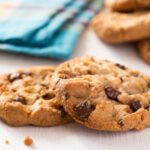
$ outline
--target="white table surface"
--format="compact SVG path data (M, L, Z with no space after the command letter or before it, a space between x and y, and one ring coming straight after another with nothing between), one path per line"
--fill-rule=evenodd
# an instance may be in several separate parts
M48 128L28 127L13 128L8 126L2 122L0 122L0 150L29 150L27 149L36 150L96 150L146 150L150 149L150 129L146 129L142 131L132 131L124 133L116 133L100 132L93 130L88 129L80 125L74 123L61 126L57 127ZM146 65L139 57L136 51L132 45L127 45L111 46L99 41L95 35L91 30L87 30L83 35L80 40L76 48L72 57L87 55L91 55L101 59L108 59L125 65L131 68L140 70L145 73L150 73L150 66ZM27 56L17 55L0 52L0 73L12 72L19 68L38 65L56 65L60 63L60 61L49 59L35 58ZM27 136L31 136L34 141L34 145L31 147L26 147L23 143L23 139ZM11 142L8 146L3 142L7 139Z

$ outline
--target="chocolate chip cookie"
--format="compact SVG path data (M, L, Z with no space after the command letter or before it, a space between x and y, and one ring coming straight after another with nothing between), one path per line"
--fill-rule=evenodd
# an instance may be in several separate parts
M140 54L140 55L143 59L144 60L149 64L150 64L150 39L146 39L148 40L145 40L138 42L137 46L139 50Z
M149 29L150 23L150 11L141 11L130 13L123 13L107 11L104 11L95 17L95 18L92 23L92 26L95 32L103 41L114 44L126 42L136 41L141 40L145 38L149 38L150 36L150 27Z
M25 69L20 70L14 73L9 74L5 75L0 75L0 118L10 125L15 126L31 125L40 126L51 126L63 124L71 121L71 119L64 110L59 100L55 97L55 92L51 86L51 77L54 71L54 68L50 67L46 66L48 67L37 67Z
M57 88L57 95L60 99L65 109L71 116L75 121L84 125L91 128L98 130L111 131L125 131L135 129L139 130L144 128L150 126L150 112L149 108L150 104L150 76L147 76L137 71L132 70L120 64L115 64L105 60L97 61L91 57L81 58L74 59L63 64L58 67L52 77L55 81L55 85Z
M114 11L125 11L125 12L137 10L141 9L150 8L150 0L105 0L105 3L106 7Z

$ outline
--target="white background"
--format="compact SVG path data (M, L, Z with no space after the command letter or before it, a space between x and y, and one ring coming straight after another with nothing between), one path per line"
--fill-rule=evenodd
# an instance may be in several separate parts
M0 122L0 150L29 150L27 149L36 150L97 150L146 150L150 149L150 129L146 129L142 131L131 131L124 133L117 133L101 132L89 129L80 125L74 123L61 126L57 127L48 128L28 127L24 127L16 128L8 126L2 122ZM150 66L149 66L141 60L136 50L133 45L129 45L125 44L124 45L112 46L104 43L98 40L94 33L90 29L85 32L81 38L79 43L74 52L72 57L87 55L92 55L99 59L108 59L125 65L131 68L140 70L145 73L150 73ZM3 73L15 71L17 69L30 66L47 65L56 65L62 62L50 59L35 58L27 56L11 54L0 52L0 73ZM27 136L31 136L34 141L34 145L31 147L26 147L23 143L23 139ZM4 144L5 139L9 139L10 143L9 145Z

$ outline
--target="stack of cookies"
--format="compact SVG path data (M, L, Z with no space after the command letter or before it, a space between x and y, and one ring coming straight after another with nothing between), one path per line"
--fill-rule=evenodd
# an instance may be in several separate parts
M137 42L137 47L139 50L140 54L145 61L150 64L150 0L105 0L105 3L106 9L95 17L92 23L93 28L98 36L104 41L113 44L117 44L127 42Z
M92 57L84 57L82 58L76 58L66 62L54 68L50 66L29 68L20 70L14 73L4 75L0 75L0 118L10 125L15 126L31 125L40 126L53 126L71 122L73 120L76 122L92 129L107 131L125 131L134 129L138 130L150 126L150 76L145 75L137 71L132 70L122 65L104 60L96 60Z

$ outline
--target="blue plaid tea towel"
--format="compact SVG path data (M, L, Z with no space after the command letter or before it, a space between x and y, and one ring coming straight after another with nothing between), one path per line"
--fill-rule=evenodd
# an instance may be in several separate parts
M91 18L98 12L102 6L104 0L37 0L0 0L0 51L7 51L17 53L21 53L30 55L34 56L47 57L51 57L59 59L67 59L70 57L79 37L82 32Z

